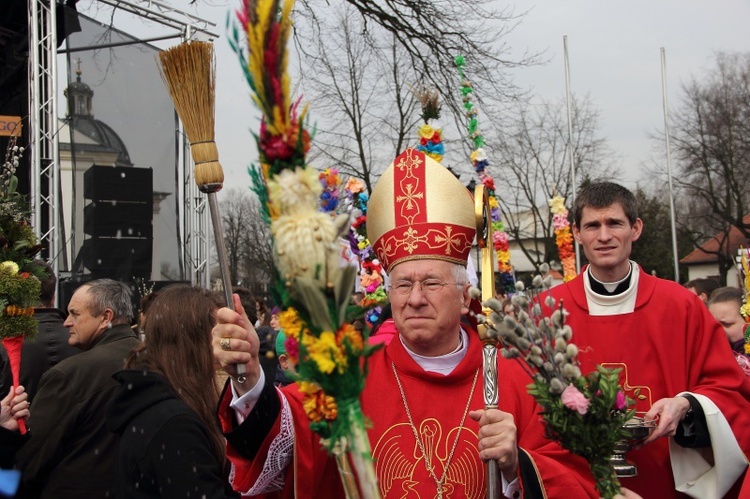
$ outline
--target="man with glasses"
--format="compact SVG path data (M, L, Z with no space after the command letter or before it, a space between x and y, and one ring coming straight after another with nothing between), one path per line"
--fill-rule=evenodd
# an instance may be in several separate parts
M595 492L587 464L544 437L535 400L525 392L530 379L517 363L500 359L499 409L484 410L482 375L482 345L476 333L461 325L462 315L468 312L470 283L465 269L475 234L474 202L470 193L449 171L419 151L409 149L399 156L381 177L368 203L368 236L389 277L388 294L398 334L386 347L369 358L369 372L361 399L363 410L371 425L368 432L381 494L385 497L444 497L485 498L487 469L483 461L495 460L502 475L502 494L507 497L593 497ZM213 332L214 354L221 364L233 375L233 362L247 362L248 381L241 385L232 378L231 390L226 390L219 411L230 447L227 453L234 466L234 489L246 495L278 491L299 497L344 497L334 461L323 451L316 436L311 433L295 385L277 393L270 380L264 379L257 360L258 340L248 322L229 309L221 309ZM219 344L231 336L232 353L224 351Z

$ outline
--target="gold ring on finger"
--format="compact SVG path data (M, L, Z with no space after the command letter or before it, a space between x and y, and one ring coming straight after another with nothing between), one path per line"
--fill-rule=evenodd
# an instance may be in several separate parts
M220 346L223 350L227 351L231 351L231 347L230 340L229 338L222 338L220 342Z

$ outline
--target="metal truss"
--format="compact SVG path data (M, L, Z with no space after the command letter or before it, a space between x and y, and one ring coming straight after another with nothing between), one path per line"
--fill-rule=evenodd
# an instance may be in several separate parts
M59 163L59 148L57 132L57 54L56 1L28 0L29 14L29 112L30 160L31 164L30 181L32 223L39 241L47 247L47 254L55 275L58 275L59 266L58 259L60 244L60 235L58 230L60 219L58 192L60 170Z
M30 183L34 230L40 241L46 245L55 275L59 275L58 255L65 235L61 233L59 194L60 167L59 162L59 145L56 126L58 117L57 96L57 59L56 0L28 0L29 37L29 108L31 179ZM183 185L177 187L182 199L180 215L182 232L181 262L186 262L191 283L206 287L210 287L211 250L211 235L206 196L200 193L194 181L187 141L182 132L178 130L180 156L177 167ZM178 31L172 35L153 39L181 38L184 42L199 33L211 39L219 38L217 34L208 30L216 24L155 0L98 0L103 3L141 17L151 20ZM185 275L186 269L182 268L180 274Z

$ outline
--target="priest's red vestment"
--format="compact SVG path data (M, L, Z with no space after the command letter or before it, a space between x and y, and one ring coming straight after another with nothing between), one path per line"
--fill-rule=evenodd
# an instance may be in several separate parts
M578 347L582 373L589 373L598 364L613 368L621 368L620 381L627 396L636 401L637 412L647 412L653 403L661 399L674 397L684 391L706 396L717 406L730 425L740 447L746 456L750 450L750 384L735 360L722 329L699 299L677 283L653 277L634 264L633 272L640 272L634 312L618 315L590 316L585 289L583 273L569 282L552 288L551 293L569 313L565 320L573 329L572 341ZM667 438L662 438L626 455L638 467L638 477L621 479L621 485L647 498L686 497L675 491Z
M361 398L363 412L373 425L368 431L382 497L399 498L428 498L436 496L436 482L427 471L423 454L416 442L393 371L395 365L417 431L434 466L436 476L440 479L458 434L458 441L446 474L445 498L486 498L486 466L478 457L478 424L466 416L459 434L458 429L467 404L470 410L483 409L482 380L482 345L476 334L470 331L467 355L448 376L424 371L411 357L398 337L371 358L365 389ZM522 481L524 492L532 498L537 476L541 478L546 497L571 499L597 496L587 463L544 437L544 428L538 414L540 409L526 390L531 378L516 362L499 358L498 363L500 409L512 414L516 425L519 453L527 471ZM268 497L344 497L334 461L322 450L318 438L309 429L307 419L301 406L301 395L293 384L279 392L286 400L293 416L295 437L293 462L284 473L283 489ZM247 491L263 473L265 462L282 425L279 415L253 460L242 456L244 450L230 446L228 455L233 465L233 486L240 492ZM242 425L233 430L233 411L229 406L232 391L226 390L219 410L224 432L243 431ZM474 377L479 376L472 394L471 389Z

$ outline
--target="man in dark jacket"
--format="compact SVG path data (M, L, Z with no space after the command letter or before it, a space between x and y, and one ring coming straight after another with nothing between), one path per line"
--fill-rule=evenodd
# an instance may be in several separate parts
M69 328L69 344L84 351L59 363L43 375L28 419L29 439L17 454L16 463L22 474L22 497L53 497L58 498L115 497L117 438L106 426L105 408L118 386L111 374L121 369L127 353L140 342L130 325L133 314L131 292L125 284L109 279L101 279L84 284L76 290L68 306L68 316L64 325Z
M65 316L63 311L54 307L54 303L57 279L50 265L40 260L34 263L45 270L47 277L42 280L39 306L34 308L34 317L38 322L38 329L36 337L32 340L24 340L21 356L20 379L20 384L25 387L29 404L33 401L41 378L44 373L59 362L80 352L80 350L68 344L68 329L64 326ZM0 378L0 394L7 394L12 384L9 364L5 350L0 345L0 362L3 366L2 370L3 374Z

